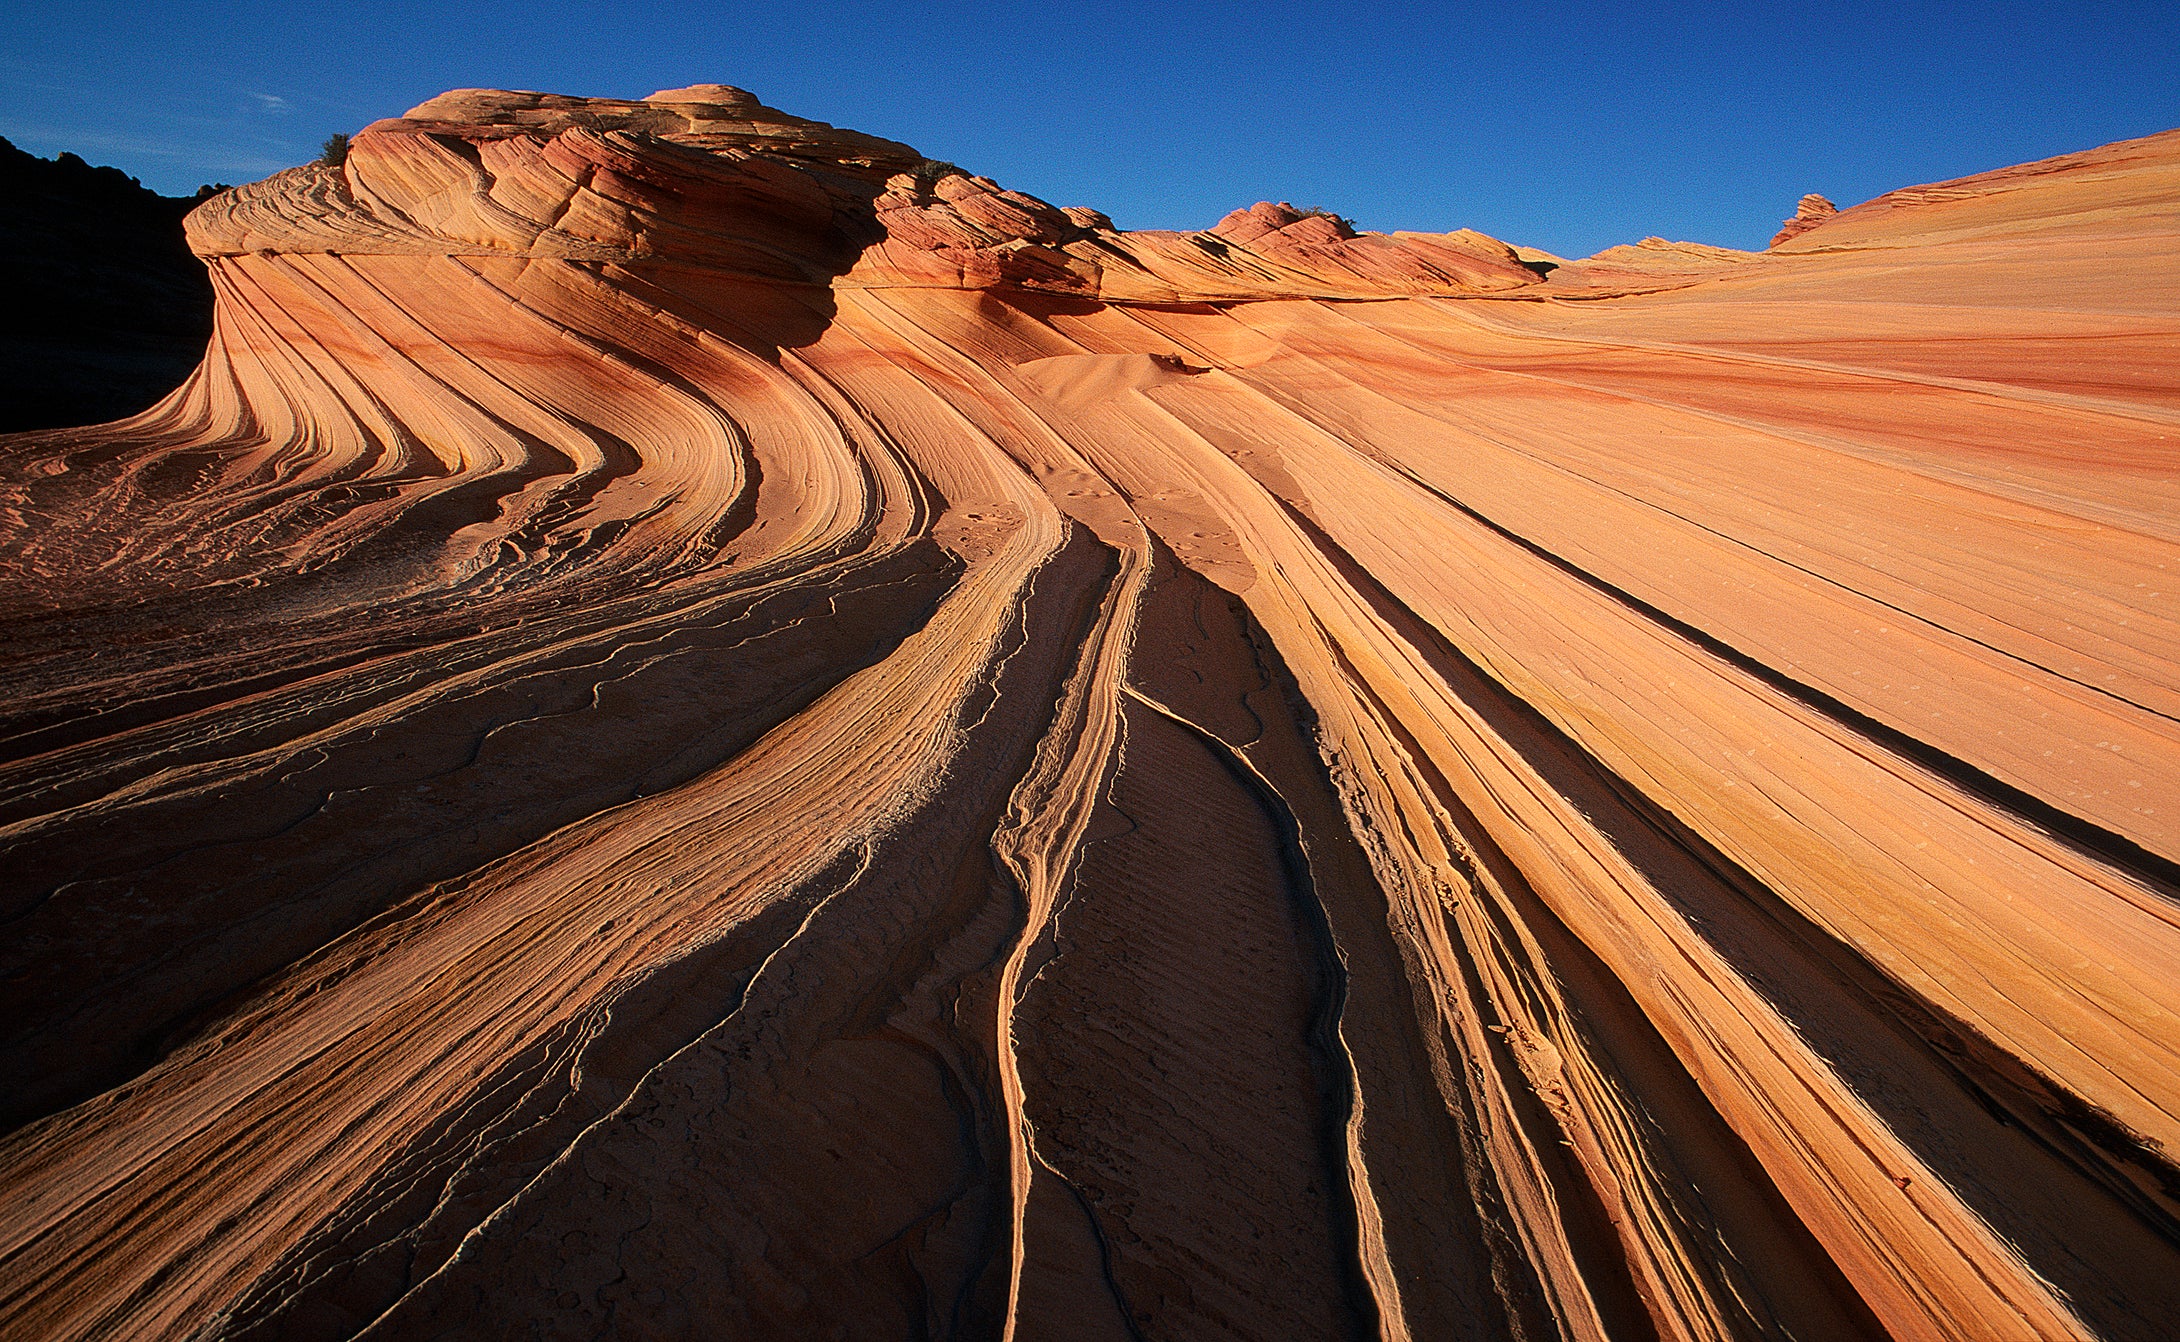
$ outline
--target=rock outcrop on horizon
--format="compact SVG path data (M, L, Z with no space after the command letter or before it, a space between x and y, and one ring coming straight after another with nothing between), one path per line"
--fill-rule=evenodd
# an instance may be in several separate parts
M1199 232L1139 232L709 84L628 102L467 89L359 131L347 155L215 197L187 221L219 299L210 349L188 385L133 420L0 440L1 737L0 1336L272 1339L457 1336L1128 1338L2156 1338L2180 1310L2180 132L1878 199L1759 254L1650 242L1559 267L1474 233L1382 235L1269 202Z
M1769 245L1774 248L1827 221L1837 213L1837 207L1827 198L1820 194L1812 193L1801 197L1794 215L1785 220Z

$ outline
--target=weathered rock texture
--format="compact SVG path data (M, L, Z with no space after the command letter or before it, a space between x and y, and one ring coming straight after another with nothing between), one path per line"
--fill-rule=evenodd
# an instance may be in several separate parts
M1810 193L1801 198L1794 215L1785 220L1769 245L1776 247L1823 223L1837 213L1837 207L1827 198L1820 194Z
M299 168L210 202L189 223L219 293L218 331L190 384L137 419L5 443L4 1092L13 1133L0 1146L0 1332L11 1337L2032 1338L2165 1336L2180 1313L2180 611L2180 134L1873 201L1760 256L1634 248L1557 302L1559 277L1474 234L1377 236L1266 204L1200 234L1130 232L714 86L625 103L464 91L358 133L345 166ZM1613 264L1654 292L1598 298Z

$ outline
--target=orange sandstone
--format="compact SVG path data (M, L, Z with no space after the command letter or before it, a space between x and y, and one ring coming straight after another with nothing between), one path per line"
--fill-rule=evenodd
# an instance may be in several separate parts
M1783 222L1779 231L1769 245L1776 247L1823 223L1837 213L1837 207L1827 198L1820 194L1812 193L1801 198L1795 214Z
M461 90L359 132L344 166L298 168L206 203L188 225L219 294L217 333L191 382L141 417L0 444L9 745L0 772L8 1134L0 1144L0 1333L21 1337L550 1335L1551 1338L2147 1338L2180 1316L2180 608L2180 132L1878 198L1750 254L1653 241L1564 265L1472 233L1381 235L1268 202L1199 233L1138 233L708 84L628 102Z

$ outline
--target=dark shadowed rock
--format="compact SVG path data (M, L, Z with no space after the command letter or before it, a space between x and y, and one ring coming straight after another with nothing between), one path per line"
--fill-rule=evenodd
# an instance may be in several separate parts
M45 161L0 138L0 292L7 293L12 314L0 336L0 432L99 423L138 413L178 386L201 359L212 328L212 290L202 263L189 254L180 220L198 201L160 196L113 167L94 167L70 152Z

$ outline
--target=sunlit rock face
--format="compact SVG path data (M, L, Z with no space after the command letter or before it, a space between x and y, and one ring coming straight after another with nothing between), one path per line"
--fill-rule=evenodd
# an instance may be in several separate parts
M1136 233L712 85L626 102L465 90L359 132L345 165L298 168L200 207L189 228L220 295L217 334L189 385L135 420L0 442L5 701L0 1334L25 1337L2026 1338L2164 1336L2180 1313L2180 744L2180 134L1879 198L1756 255L1650 242L1556 269L1474 233L1384 235L1269 203L1199 233Z
M1838 213L1836 205L1823 195L1812 193L1802 197L1798 203L1796 213L1782 222L1781 228L1772 240L1771 246L1776 247L1825 222Z

